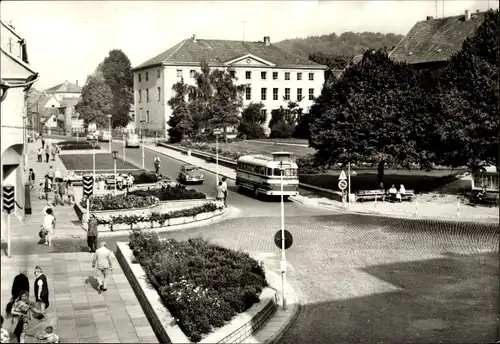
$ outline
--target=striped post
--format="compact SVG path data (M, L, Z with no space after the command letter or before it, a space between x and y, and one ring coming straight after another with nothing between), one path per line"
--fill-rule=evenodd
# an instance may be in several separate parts
M11 255L11 214L14 210L15 202L15 187L12 185L3 185L3 209L7 214L7 255L10 259Z

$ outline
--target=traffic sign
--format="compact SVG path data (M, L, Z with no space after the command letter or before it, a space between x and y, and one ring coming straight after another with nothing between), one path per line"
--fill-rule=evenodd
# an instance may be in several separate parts
M9 214L14 210L15 202L15 187L12 185L7 185L3 186L3 210Z
M285 239L285 249L287 249L292 246L293 241L293 237L291 233L289 231L285 230L284 229ZM277 247L281 249L282 247L282 231L280 230L276 232L274 236L274 241Z
M342 191L346 189L348 185L346 181L347 180L340 180L338 184L339 189L343 190Z
M82 180L83 186L83 196L87 198L89 198L93 193L93 186L94 182L93 180L93 176L83 176Z
M342 169L340 176L339 175L339 180L347 180L347 178L345 173Z
M222 134L222 129L217 128L213 130L213 133L214 135L218 135Z

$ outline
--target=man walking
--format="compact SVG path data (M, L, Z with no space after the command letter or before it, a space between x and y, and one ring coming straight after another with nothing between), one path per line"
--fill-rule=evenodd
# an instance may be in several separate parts
M12 286L11 293L12 297L10 302L7 304L6 309L6 314L11 314L12 307L15 301L18 299L22 292L29 292L30 290L29 279L27 276L27 270L23 268L20 272L14 279Z
M95 253L97 249L98 223L98 222L94 214L91 214L91 216L88 222L88 226L87 239L88 245L90 252Z
M46 163L49 163L49 159L50 155L48 144L45 148L45 151Z
M52 165L51 167L50 165L49 170L47 173L48 176L52 183L54 182L54 171Z
M46 200L49 201L49 195L52 190L52 182L48 175L46 175L45 178L43 188L44 193L45 197Z
M43 156L42 158L43 152L43 148L39 147L37 153L37 162L39 162L39 163L43 162Z
M96 268L96 277L99 285L99 289L103 291L107 291L107 282L110 270L112 270L112 263L111 252L106 246L106 244L103 240L100 245L100 248L96 250L94 254L92 266L94 268Z
M228 189L226 179L228 178L224 177L222 179L222 190L224 195L223 199L224 201L224 205L227 209L227 201Z

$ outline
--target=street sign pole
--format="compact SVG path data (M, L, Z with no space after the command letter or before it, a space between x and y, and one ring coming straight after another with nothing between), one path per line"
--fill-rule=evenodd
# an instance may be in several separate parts
M350 210L351 206L351 165L349 160L348 165L348 207Z
M126 138L124 134L123 139L123 153L124 159L122 160L126 161Z
M216 181L218 186L219 181L219 177L218 160L218 134L216 134Z
M7 254L10 259L11 256L11 214L12 213L8 212L7 217Z
M10 259L11 255L11 214L14 210L15 202L15 187L12 185L3 185L3 193L2 197L3 201L2 213L4 210L7 214L7 255ZM3 212L2 215L3 218Z
M286 264L285 241L285 234L284 215L285 217L284 210L284 204L283 185L284 181L283 180L284 171L281 165L281 171L280 175L281 183L281 225L282 247L282 259L281 263L282 281L282 306L284 311L287 308L286 303L286 291L285 287L286 281Z

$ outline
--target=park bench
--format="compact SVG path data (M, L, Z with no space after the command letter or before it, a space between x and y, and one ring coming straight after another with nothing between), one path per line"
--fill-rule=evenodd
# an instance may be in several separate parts
M473 194L473 200L475 204L481 204L498 205L499 203L499 193L494 192L486 191L483 196L482 194L478 192Z
M376 189L374 190L362 190L356 191L355 196L356 201L361 202L368 200L375 200L375 199L384 201L386 195L386 191L382 189Z
M109 178L105 180L105 184L104 188L108 190L111 190L115 188L115 179L113 178ZM119 190L122 190L124 186L124 184L119 182L117 186L118 191Z

